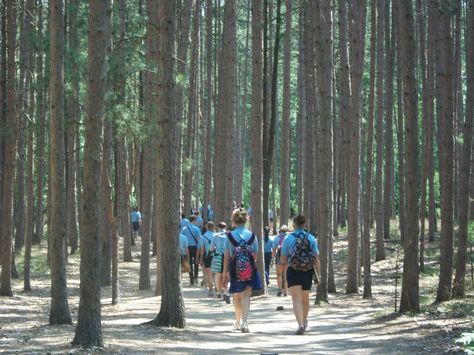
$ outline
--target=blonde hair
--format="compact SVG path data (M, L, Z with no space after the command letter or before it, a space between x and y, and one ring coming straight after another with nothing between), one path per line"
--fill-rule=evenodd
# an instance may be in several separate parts
M248 218L247 211L243 208L238 208L234 210L232 214L232 220L233 224L238 225L245 225L245 222L246 224Z
M206 227L208 231L210 230L214 231L215 226L214 222L210 221L208 221L206 225Z

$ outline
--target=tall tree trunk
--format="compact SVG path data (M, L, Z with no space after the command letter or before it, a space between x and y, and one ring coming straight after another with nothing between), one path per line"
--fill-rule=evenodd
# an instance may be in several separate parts
M383 191L384 198L383 202L384 236L385 239L390 239L390 220L393 213L392 206L394 199L393 193L394 183L394 160L393 137L393 81L395 37L395 26L390 26L390 6L387 2L385 6L385 51L386 55L385 76L385 95L386 99L385 106L385 156L385 168L384 193Z
M98 233L101 223L99 210L90 206L100 206L101 159L103 136L104 106L106 86L106 58L108 47L110 43L110 1L89 1L88 70L87 115L85 122L84 169L84 186L89 187L83 191L83 222L81 230L81 260L80 277L81 281L78 320L73 344L89 347L96 346L102 346L101 309L100 266L100 237Z
M290 114L291 94L290 81L291 59L291 38L292 4L292 0L286 0L286 8L285 23L286 21L284 48L283 81L283 105L281 133L281 152L280 163L281 169L280 192L280 224L287 224L289 216L290 198L290 146L291 139Z
M456 261L456 270L452 293L453 298L464 298L465 294L464 286L466 269L467 255L468 222L469 214L469 194L471 193L469 184L472 143L472 128L474 116L474 47L470 44L474 42L474 0L469 0L467 9L465 39L466 47L467 94L466 105L466 117L464 125L462 159L460 163L459 188L459 218L458 247Z
M49 223L50 254L51 268L51 305L49 321L50 325L59 324L71 324L72 322L69 310L66 275L66 236L65 213L66 192L65 187L65 152L64 139L65 135L64 126L64 78L63 74L64 56L64 0L52 0L51 5L50 30L50 44L51 48L50 67L50 169L49 185L51 190L50 206L51 210L51 219Z
M332 6L330 2L321 0L317 3L316 20L317 26L320 31L320 38L316 39L316 51L317 55L316 59L318 76L318 86L320 110L319 140L320 176L320 191L319 195L320 205L320 218L318 221L318 240L320 248L321 276L320 284L318 288L318 299L327 302L328 300L328 278L329 256L329 240L333 237L332 223L333 201L333 151L332 147L333 133L332 127L333 113L332 96L333 92L332 85L332 68L333 64L332 57Z
M346 293L358 293L359 279L359 251L360 229L359 222L360 178L360 132L361 110L361 92L365 44L366 0L358 0L349 4L349 39L351 44L350 48L351 68L351 108L352 116L349 121L350 127L350 163L348 203L349 211L348 228L349 242L348 271L346 289Z
M179 60L177 64L177 75L180 77L185 77L186 73L187 54L190 41L189 36L191 25L192 0L182 0L179 9L179 22L178 27L179 31L178 35L177 52L177 56ZM182 192L182 178L183 180L182 172L183 136L181 128L182 124L178 124L178 130L177 134L176 147L178 154L177 174L178 178L177 185L177 189L180 202L180 209L183 208ZM178 120L181 121L184 116L184 85L177 85L176 92L176 112ZM183 210L187 215L190 211Z
M373 156L374 124L375 87L376 41L377 36L380 35L377 31L377 2L373 1L371 5L371 26L370 49L370 65L369 94L368 111L367 136L366 171L362 210L362 219L363 217L361 250L362 262L364 269L364 289L363 298L372 298L371 281L370 232L370 214L372 195Z
M224 220L229 221L231 212L233 187L232 169L234 121L236 101L235 89L236 39L236 13L235 0L228 0L225 2L224 15L224 21L222 39L222 47L219 59L219 86L218 113L216 119L216 146L223 149L216 149L216 169L215 174L216 178L215 183L216 205L216 220Z
M66 232L72 255L77 251L79 235L78 224L77 191L76 162L77 156L76 151L79 147L76 146L76 131L79 127L80 115L80 105L79 101L80 93L79 83L80 79L80 72L77 58L77 54L79 50L78 25L78 13L79 2L76 0L70 0L68 4L68 15L69 26L68 37L70 53L71 69L70 74L72 78L71 89L72 89L68 98L68 115L66 125L66 200Z
M425 23L424 0L416 0L419 38L419 46L418 51L420 66L420 74L422 82L422 124L423 130L422 134L423 164L420 192L420 245L420 270L423 271L424 267L425 232L426 202L427 183L428 171L427 167L428 159L428 129L429 125L428 120L430 119L427 83L427 75L426 38Z
M45 93L47 92L46 77L43 68L43 55L42 51L38 51L36 68L37 74L37 81L38 91L36 105L38 133L36 136L36 154L35 158L36 174L36 191L35 222L35 231L33 243L38 244L42 241L43 237L44 219L44 207L43 203L44 187L45 166L46 158L45 152L46 130ZM42 39L43 35L43 8L46 4L42 3L38 5L38 32L37 36Z
M174 0L158 0L150 3L157 6L158 18L150 20L157 25L158 61L158 116L158 133L157 138L158 146L157 165L159 173L157 177L156 194L159 206L167 205L171 207L159 212L157 222L160 227L158 236L161 240L163 247L161 251L163 270L163 284L168 286L163 288L160 312L153 321L153 325L171 327L185 328L185 312L180 279L179 257L176 251L178 247L178 231L177 224L168 222L175 219L178 214L178 199L176 193L176 152L174 144L176 137L176 126L177 120L175 108L174 44L175 38L175 13L176 5Z
M383 137L384 95L383 85L384 65L384 32L385 10L385 1L377 0L377 64L376 73L377 77L376 82L377 104L376 111L376 144L377 148L376 161L375 184L375 204L374 208L376 224L376 261L385 260L384 235L383 195L383 183L382 179L383 173L383 164L384 142Z
M401 2L399 28L400 32L399 43L400 57L403 58L403 63L399 63L399 67L402 73L403 83L404 107L407 131L406 138L406 165L407 169L406 180L407 203L406 210L406 233L403 244L404 250L403 275L400 305L400 312L420 312L419 297L418 231L418 213L419 209L418 190L418 102L416 72L416 48L414 18L411 0L405 0Z
M453 207L454 169L453 163L454 157L453 126L453 71L452 40L450 31L451 11L449 4L442 2L435 2L435 9L436 37L435 42L436 48L435 52L437 104L438 122L438 139L440 172L441 218L440 273L436 300L439 302L451 300L452 287L453 249L453 234L454 230L453 221L454 205Z
M196 0L194 10L192 25L192 42L191 59L189 77L189 83L187 121L187 131L184 149L184 164L185 168L183 172L184 184L184 211L190 211L192 208L193 179L198 170L195 166L194 161L196 153L195 150L196 130L198 115L198 92L199 54L199 47L200 43L199 39L200 33L201 0Z
M205 86L206 90L205 113L205 136L204 175L204 201L203 217L205 220L209 219L207 207L208 205L212 205L212 185L213 169L214 169L212 156L213 154L213 145L210 143L214 141L215 134L213 134L212 119L212 81L213 59L213 29L212 25L213 15L213 7L212 0L206 0L206 54L206 79Z

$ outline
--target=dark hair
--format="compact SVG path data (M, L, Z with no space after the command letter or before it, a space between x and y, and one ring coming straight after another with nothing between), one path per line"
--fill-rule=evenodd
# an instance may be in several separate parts
M264 226L264 239L265 243L267 243L269 239L269 235L270 229L267 225L265 228Z
M185 218L186 217L184 213L181 213L181 218Z
M195 221L196 220L196 216L195 215L191 215L189 218L189 220L191 223Z
M306 225L307 220L305 216L301 214L297 214L293 219L293 223L295 227L302 227Z

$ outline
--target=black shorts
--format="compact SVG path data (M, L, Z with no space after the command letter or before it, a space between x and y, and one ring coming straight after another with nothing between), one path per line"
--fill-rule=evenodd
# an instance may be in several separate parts
M290 267L288 267L287 272L287 277L288 287L290 287L300 285L302 286L302 290L307 291L311 290L311 288L313 280L313 269L306 271L299 271L295 270Z
M211 266L213 255L212 253L208 253L204 259L204 267L206 268L210 268Z
M138 221L136 222L132 222L132 225L133 231L139 231L139 223Z

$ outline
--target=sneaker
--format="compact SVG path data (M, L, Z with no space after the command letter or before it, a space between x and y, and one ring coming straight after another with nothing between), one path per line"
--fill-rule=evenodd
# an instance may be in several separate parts
M235 321L234 325L233 326L233 330L240 330L242 329L240 323L241 322Z
M285 297L287 297L288 296L286 292L282 295Z
M277 295L279 298L282 294L282 292L280 288L277 293Z
M230 304L230 296L226 294L225 294L222 296L224 301L228 304Z
M303 335L305 330L303 326L302 326L300 327L299 327L296 333L296 335Z
M244 333L249 333L249 330L247 322L243 322L241 328L241 332Z
M218 300L219 299L223 297L222 296L219 292L217 295Z
M305 320L304 323L304 330L306 331L308 324L308 320Z

